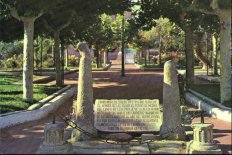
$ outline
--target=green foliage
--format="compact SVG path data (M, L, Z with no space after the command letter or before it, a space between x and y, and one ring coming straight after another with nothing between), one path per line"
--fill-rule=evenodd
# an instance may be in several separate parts
M184 55L180 55L179 57L178 55L177 66L179 68L184 68L182 67L186 66L186 57Z
M15 85L14 82L18 82L22 80L22 77L18 77L10 76L12 77L6 76L1 76L0 79L0 113L13 112L13 111L24 110L28 108L31 104L35 103L51 94L60 89L60 87L52 86L43 86L35 85L33 89L34 96L34 100L33 103L29 103L23 100L22 96L23 92L23 88L22 85Z
M23 45L22 41L16 41L8 43L2 42L0 42L0 65L1 67L10 69L19 68L21 69L22 68L23 60L23 55L21 54L23 50Z
M17 55L23 52L23 42L21 41L17 41L16 39L16 41L8 43L4 42L0 42L0 60L3 60L11 57L16 54Z
M47 54L45 61L44 59L43 65L45 68L49 68L54 67L54 59L52 55L51 57L50 53L48 56Z
M3 60L1 61L2 67L10 69L9 68L11 69L18 68L19 68L21 69L23 65L23 59L22 61L23 57L22 59L23 55L21 54L17 55L14 55L10 58L6 59L8 60Z
M154 48L154 47L158 48L160 41L162 41L162 45L164 49L163 48L164 51L169 50L176 50L176 51L185 49L184 48L184 31L181 30L176 24L171 22L168 18L162 18L162 17L154 21L157 23L149 30L143 31L145 30L140 30L137 38L135 39L133 44L135 48Z
M69 56L69 64L71 67L75 67L79 66L79 58L74 55L70 55L72 56Z

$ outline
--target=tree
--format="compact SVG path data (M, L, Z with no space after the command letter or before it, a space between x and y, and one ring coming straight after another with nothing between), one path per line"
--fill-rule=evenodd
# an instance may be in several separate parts
M190 9L194 9L198 11L202 12L206 14L217 15L219 18L221 24L220 35L220 50L221 76L220 83L221 101L224 105L225 102L231 103L231 71L230 73L231 67L231 53L230 49L231 25L231 0L207 0L203 1L197 0L193 0L193 2L191 6L190 4Z
M57 8L59 9L55 9L49 12L42 17L41 20L46 27L48 32L49 32L53 33L54 43L54 54L55 58L56 76L56 84L57 86L61 86L63 85L63 81L62 76L63 78L62 72L63 74L61 67L61 62L60 43L61 43L60 36L60 32L71 24L73 17L75 14L75 12L71 10L69 10L61 12L60 11L61 8ZM68 5L64 6L67 7L67 6ZM59 18L56 17L59 16ZM62 42L63 44L63 39Z
M196 46L195 50L196 56L203 64L203 69L205 69L208 65L208 67L212 67L211 63L210 62L207 57L203 55L202 43L203 37L205 33L201 32L196 32Z
M38 4L37 2L39 1L35 0L15 0L9 1L5 0L1 0L1 3L5 6L6 10L6 12L9 11L10 15L17 19L18 20L23 22L24 26L24 37L23 64L23 99L27 100L28 102L32 102L33 100L33 49L34 29L34 23L36 19L37 19L44 14L47 10L52 8L53 7L54 7L61 2L63 2L61 0L57 1L53 0L51 1L41 0Z
M138 16L137 14L136 24L140 25L143 29L149 29L153 26L155 26L155 19L158 19L161 15L164 17L168 18L182 29L185 33L185 42L186 64L186 75L187 85L191 85L193 83L194 79L194 65L193 44L193 29L196 23L194 21L196 17L195 12L191 11L191 12L186 9L187 4L189 4L189 2L176 0L175 1L171 0L141 0L141 9L137 12Z

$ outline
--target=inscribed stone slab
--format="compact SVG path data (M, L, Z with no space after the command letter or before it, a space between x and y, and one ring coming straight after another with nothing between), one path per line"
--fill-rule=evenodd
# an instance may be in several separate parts
M101 131L112 132L149 132L158 131L160 130L161 122L161 117L159 105L159 100L137 99L125 100L121 99L117 100L106 100L98 99L100 100L96 100L94 110L94 122L95 128Z

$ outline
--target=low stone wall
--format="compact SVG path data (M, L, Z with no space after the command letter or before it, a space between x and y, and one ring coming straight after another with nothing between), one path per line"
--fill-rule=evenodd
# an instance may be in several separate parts
M144 71L163 71L165 69L163 68L147 68L140 66L142 65L135 64L137 68L138 68Z
M34 110L30 111L26 111L26 110L16 113L12 113L12 114L0 117L0 129L1 129L19 124L37 120L39 120L49 115L49 113L53 112L54 111L63 104L74 95L77 89L76 87L72 87L72 88L64 92L48 102L49 103L44 104L41 108Z
M111 63L107 64L106 65L103 69L103 71L107 71L111 66Z
M205 111L210 115L213 117L229 122L231 122L231 110L230 110L219 108L215 106L211 105L205 101L193 94L189 92L187 92L186 94L185 92L185 97L188 103L190 103L201 109Z
M203 75L196 75L196 78L203 80L205 80L211 82L220 83L220 78L218 77L214 77Z
M189 89L189 92L193 94L194 95L207 103L212 104L210 105L218 107L224 110L230 110L231 112L231 108L225 106L220 103L217 102L199 93L191 89Z
M54 80L55 80L54 74L53 76L51 76L43 78L33 80L33 83L43 83L48 82ZM70 70L72 71L68 71L63 74L65 75L71 74L78 71L79 70L77 70Z
M34 104L30 106L27 110L34 110L39 108L43 106L43 105L51 100L65 91L71 88L71 86L69 85L61 89L47 97Z

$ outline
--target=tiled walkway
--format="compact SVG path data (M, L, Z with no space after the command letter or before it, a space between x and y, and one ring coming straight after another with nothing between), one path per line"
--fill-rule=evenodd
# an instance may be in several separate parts
M107 71L93 71L94 85L94 99L159 99L162 104L162 92L163 72L145 72L140 70L133 65L126 65L126 77L120 77L120 65L114 60L112 67ZM51 121L51 116L37 122L33 122L22 125L20 125L4 130L0 132L0 153L16 153L20 154L31 153L35 153L39 146L43 140L43 128L45 123ZM217 119L207 118L205 122L210 122L214 123L215 127L215 138L218 142L219 146L223 148L224 153L229 153L231 142L231 124ZM74 73L66 76L65 84L71 84L77 87L77 80L78 74ZM58 110L66 114L69 112L72 102L71 98L70 101L65 104L66 105L62 107ZM55 84L54 80L51 84Z

